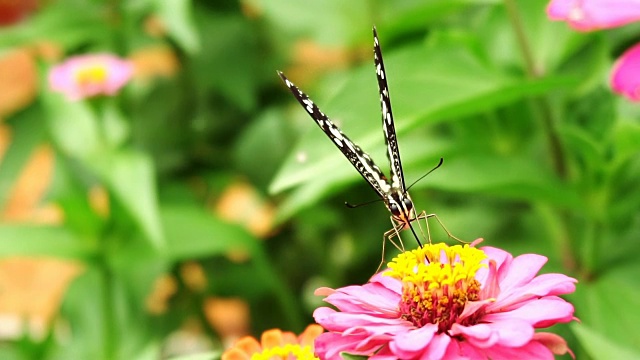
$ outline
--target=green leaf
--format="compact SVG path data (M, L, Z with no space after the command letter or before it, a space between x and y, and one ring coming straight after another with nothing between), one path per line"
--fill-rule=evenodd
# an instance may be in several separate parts
M208 360L219 359L222 353L218 352L205 352L207 353L203 353L184 355L175 357L171 357L170 360Z
M99 131L98 119L90 108L87 102L79 101L68 101L60 94L44 91L42 95L43 103L47 116L46 118L52 139L59 149L66 155L79 159L84 159L94 154L104 147Z
M292 294L290 289L276 273L273 265L269 263L267 255L257 239L239 226L226 223L197 207L186 205L165 205L162 210L162 221L165 227L167 242L167 249L166 254L171 261L206 257L214 255L225 255L232 250L247 251L254 267L255 280L261 282L272 289L289 323L299 326L302 322L298 313L290 310L296 308L296 297Z
M604 332L599 332L592 328L584 324L571 324L571 328L574 332L581 344L592 358L596 360L619 359L636 359L640 358L640 351L628 348L617 343Z
M253 182L266 187L273 177L278 166L291 147L293 132L288 123L282 120L284 112L273 109L268 109L258 116L253 122L246 127L236 142L233 150L235 167L250 177Z
M0 257L15 256L47 256L74 259L84 259L96 254L97 249L96 244L90 242L86 239L78 238L64 227L44 226L10 225L0 225Z
M580 208L584 206L582 201L574 189L563 184L549 171L534 163L531 158L523 156L497 156L489 154L479 154L469 151L450 157L447 166L443 166L431 175L428 182L416 184L416 188L427 186L450 191L465 192L484 192L510 198L525 199L531 201L543 201L553 204L573 208Z
M636 156L640 153L640 124L635 120L623 120L616 123L614 138L614 143L617 151L616 156L617 163L623 163L631 157Z
M354 40L371 31L370 3L364 0L343 1L339 0L327 0L320 2L308 2L301 6L293 6L287 1L268 1L250 0L251 6L261 9L263 17L288 33L313 39L319 43L337 45L346 45L354 42Z
M36 108L31 107L20 113L11 120L15 124L11 130L11 139L10 144L0 161L0 210L4 207L13 186L20 174L27 161L31 158L32 153L44 138L44 129L40 125L42 113Z
M188 259L199 258L215 255L224 255L233 250L242 250L251 252L255 255L258 250L256 246L258 240L237 225L225 222L206 212L202 208L186 205L164 205L161 212L167 243L167 249L166 253L172 261L180 261Z
M487 5L499 3L499 0L432 0L427 2L423 1L407 0L405 1L383 2L376 4L377 10L377 15L382 21L376 20L376 26L386 29L385 34L394 38L398 38L404 35L408 35L416 31L422 31L426 25L449 20L449 16L459 13L464 9L476 4L480 4Z
M590 36L571 30L566 23L559 21L550 21L545 12L546 0L530 0L528 1L514 2L518 18L518 24L514 25L505 6L496 6L492 7L489 15L483 14L481 26L477 31L478 39L484 43L483 47L493 63L498 64L505 68L524 68L524 62L518 37L516 36L514 27L519 26L526 36L527 44L537 74L544 74L555 69L586 44L593 45L588 42Z
M66 49L73 48L81 44L85 44L102 40L110 33L109 26L104 17L105 12L100 3L74 0L72 4L68 1L56 1L41 4L42 9L20 23L11 26L0 28L0 49L21 46L25 44L33 44L42 41L43 34L46 34L47 40L59 45ZM69 9L70 5L78 13L83 16L69 16Z
M255 108L259 81L265 76L263 69L258 39L253 29L254 24L245 17L239 16L222 16L216 13L211 14L203 10L199 15L200 23L199 32L210 35L202 39L203 49L193 60L195 71L193 77L204 90L214 89L222 93L225 97L245 111L249 111ZM204 77L198 74L207 74Z
M170 37L174 40L188 53L192 55L200 50L200 41L195 26L192 14L192 1L188 0L156 0L155 4L159 15L163 22L166 26Z
M345 352L341 352L340 355L344 360L359 360L368 359L368 357L367 356L359 355L353 355Z
M576 307L576 313L584 324L594 329L598 329L598 333L606 335L607 339L615 339L615 343L623 347L627 347L637 352L640 352L640 335L637 331L637 325L640 321L640 313L632 310L627 306L621 306L621 304L636 304L640 296L640 278L636 275L640 273L640 264L633 262L625 263L618 262L616 267L607 267L607 272L601 273L595 282L585 283L577 287L576 293L571 297Z
M491 109L525 97L538 94L573 83L573 79L551 78L535 81L518 78L511 78L486 67L469 53L448 45L435 48L415 46L387 55L385 60L397 131L401 148L404 134L422 125L454 120L459 117ZM346 134L364 149L384 149L382 132L380 128L380 109L373 70L369 67L359 70L344 86L333 92L334 96L328 101L316 101L324 112L334 119L349 122L343 128ZM335 182L337 169L351 166L347 162L338 159L344 156L332 147L321 131L314 129L305 137L283 165L270 186L270 192L275 193L321 178L326 182ZM296 103L293 109L299 117L309 116ZM383 158L371 154L380 164ZM300 164L300 154L304 154L305 162ZM306 119L310 126L313 121Z
M125 140L130 136L130 129L129 125L121 112L120 112L115 103L112 99L105 99L102 116L102 126L106 142L110 148L117 148L124 144Z
M155 359L159 356L160 348L158 344L154 345L153 332L157 329L150 325L152 322L148 315L138 307L144 306L144 299L129 299L130 293L126 292L125 283L108 269L99 266L104 263L89 264L82 274L76 278L67 291L61 310L61 315L73 330L69 335L64 343L56 342L57 347L50 358L59 359L143 359L151 353L155 351Z
M164 247L164 237L161 226L157 200L154 165L150 158L145 154L131 150L122 150L117 152L105 153L87 159L86 165L95 172L135 221L144 234L152 243L156 247L160 249Z

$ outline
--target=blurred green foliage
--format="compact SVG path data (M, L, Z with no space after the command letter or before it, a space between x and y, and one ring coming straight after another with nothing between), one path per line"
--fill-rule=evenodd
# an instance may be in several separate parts
M509 17L502 2L485 0L326 1L305 3L287 0L206 1L202 0L48 0L24 21L0 29L0 49L5 53L46 40L67 56L106 51L127 57L140 50L162 44L176 55L179 67L171 76L134 80L119 96L72 103L49 91L45 79L53 61L39 59L40 90L31 104L3 119L13 135L0 165L0 207L4 207L23 168L38 145L51 144L55 159L54 175L43 201L58 204L65 219L56 225L0 223L0 255L74 259L85 268L65 293L59 315L39 338L26 331L17 338L0 340L0 359L154 359L176 355L167 340L189 321L199 323L213 358L222 350L220 335L206 320L204 299L238 297L248 301L252 333L275 327L295 331L303 330L319 300L311 294L319 286L335 287L365 282L380 262L382 234L391 226L383 204L347 210L342 203L368 201L376 196L312 122L276 76L276 69L284 71L383 168L387 170L371 48L371 28L374 23L380 34L407 183L411 183L444 158L444 165L411 189L416 207L437 213L451 231L463 239L485 238L485 245L500 246L516 254L534 252L550 257L545 271L566 273L579 279L578 290L570 298L582 323L557 328L580 358L607 359L612 353L640 357L639 311L640 283L640 126L638 108L613 95L606 81L611 63L619 52L638 36L638 26L598 33L577 33L545 17L543 0L516 1L519 17ZM263 203L273 203L275 212L268 231L259 234L221 215L215 205L233 184L247 184ZM145 305L157 279L169 273L178 285L163 314L151 314ZM208 281L201 291L189 287L179 270L188 262L200 263ZM97 186L106 190L109 207L107 216L99 214L87 195ZM447 240L445 234L432 225L434 240ZM243 223L253 215L249 212L233 214ZM530 65L525 65L523 47L531 52ZM152 23L160 24L160 35L148 30ZM522 29L526 42L518 41L515 30Z

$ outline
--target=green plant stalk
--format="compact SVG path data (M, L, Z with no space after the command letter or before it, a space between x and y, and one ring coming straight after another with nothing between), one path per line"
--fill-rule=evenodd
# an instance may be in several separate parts
M558 176L562 179L566 179L567 173L564 152L560 139L556 131L551 106L546 98L541 97L534 100L534 102L539 111L544 131L547 138L555 170ZM537 68L531 48L530 44L525 33L523 24L514 0L504 0L504 2L508 17L515 32L517 43L521 52L525 65L525 70L529 78L535 79L543 77L544 73L541 69Z
M106 360L115 359L115 340L114 336L115 332L114 299L114 291L113 287L114 283L113 275L107 260L107 252L104 245L105 245L106 239L102 239L103 246L100 257L99 266L100 273L102 280L103 294L102 303L103 309L102 313L103 317L102 321L104 338L103 341L104 348L103 353L103 358Z
M544 133L546 137L554 169L558 177L563 180L567 180L567 170L566 159L563 147L556 129L557 120L555 119L549 100L545 97L538 97L532 100L532 104L535 109L536 116L540 119ZM532 79L540 78L544 76L544 71L536 66L536 64L531 46L525 32L523 23L514 0L504 0L504 4L506 9L509 20L515 33L518 46L524 60L525 70L528 77ZM569 264L573 268L576 263L574 252L571 251L572 247L571 235L568 229L569 213L562 211L558 211L556 216L558 225L563 229L555 234L559 234L556 238L561 252L561 256L565 265ZM547 221L546 226L554 226Z
M283 313L286 320L292 327L300 329L304 328L305 323L299 313L299 303L296 297L292 293L290 289L281 279L277 274L273 273L271 274L267 274L266 278L270 279L274 292L273 292L277 298L279 303L282 307ZM261 252L254 249L252 249L253 259L256 263L256 268L267 269L271 269L267 260L263 257Z

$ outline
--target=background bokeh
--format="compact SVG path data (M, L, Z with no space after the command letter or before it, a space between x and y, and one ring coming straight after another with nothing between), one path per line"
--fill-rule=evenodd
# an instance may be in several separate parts
M382 234L390 228L389 214L381 202L350 210L343 205L376 199L375 194L311 120L275 74L280 69L312 98L345 132L387 170L372 52L372 25L377 25L384 56L407 184L413 182L444 158L444 165L411 188L417 209L437 213L452 233L465 240L484 238L484 244L503 248L515 254L534 252L550 258L543 271L566 273L579 279L578 290L570 297L582 322L552 329L567 338L578 359L640 358L640 185L640 113L638 107L611 93L607 81L614 58L640 37L640 26L633 24L605 32L579 33L545 16L545 1L437 0L428 1L154 0L0 0L0 331L0 359L155 359L195 353L211 359L238 337L276 327L297 332L313 321L311 314L321 301L312 292L320 286L338 287L366 282L380 263ZM134 79L116 95L72 102L49 89L47 71L70 56L106 52L131 60L135 67ZM431 224L433 241L450 241L435 222ZM408 233L404 235L405 246L416 246ZM387 245L387 261L394 251Z

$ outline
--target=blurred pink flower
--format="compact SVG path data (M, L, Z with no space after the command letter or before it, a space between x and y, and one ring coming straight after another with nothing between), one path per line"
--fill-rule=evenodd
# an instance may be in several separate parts
M614 91L626 97L632 101L640 101L640 44L636 44L621 55L614 65L611 74L611 86Z
M133 65L130 61L108 54L91 54L73 57L64 62L52 68L49 74L49 83L52 90L63 93L70 100L78 100L91 97L98 95L113 95L129 81L133 74Z
M369 283L362 286L350 286L339 289L319 288L315 294L326 296L325 300L336 307L339 311L326 307L317 308L314 314L315 321L329 331L318 336L315 342L316 355L323 359L340 359L340 352L369 356L374 359L553 359L553 354L571 353L564 339L556 334L534 330L574 320L572 305L558 296L575 291L576 280L561 274L536 275L548 258L530 253L515 258L507 252L496 248L438 244L434 244L398 255L389 265L389 269L373 276Z
M572 28L581 31L588 31L621 26L631 22L640 20L640 1L636 0L551 0L547 7L547 15L553 20L567 21Z

